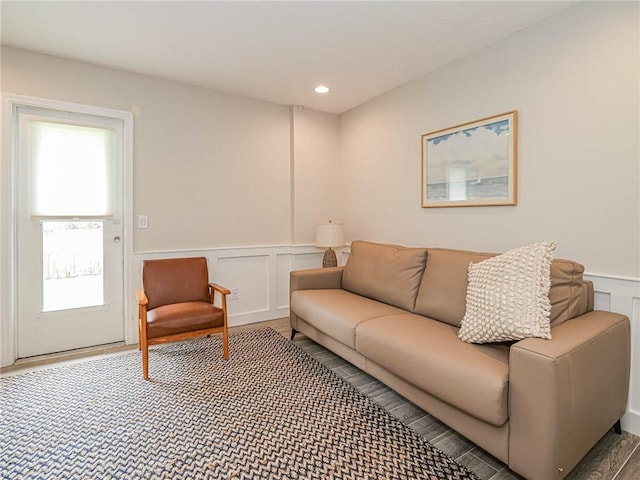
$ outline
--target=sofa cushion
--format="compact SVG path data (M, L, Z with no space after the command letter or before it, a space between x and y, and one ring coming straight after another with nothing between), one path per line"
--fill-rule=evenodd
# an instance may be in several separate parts
M508 420L508 400L509 348L505 345L475 345L460 341L457 336L457 328L441 322L410 313L404 313L370 320L359 324L356 329L356 350L364 356L419 388L473 416L496 426L501 426Z
M399 246L359 241L354 241L351 245L351 252L343 274L342 287L348 291L410 311L414 310L416 297L421 279L425 266L427 250L423 248L407 248Z
M416 299L415 312L459 327L465 312L469 263L477 263L492 257L497 254L437 248L429 248L426 266ZM549 294L551 305L550 325L554 326L587 312L589 295L588 285L583 279L584 267L579 263L567 260L554 259L551 266L551 288Z
M465 312L465 302L466 296L468 267L471 262L477 263L495 255L491 254L447 249L434 248L429 250L427 263L416 300L415 312L441 321L459 327Z
M551 288L549 293L549 297L551 304L551 309L550 322L553 327L565 321L587 313L589 304L589 299L593 294L589 289L588 283L583 278L584 266L574 261L560 259L556 259L552 262L551 271Z
M539 242L526 246L517 248L478 263L469 265L466 301L466 309L458 336L462 341L474 343L485 343L518 340L530 337L551 339L549 318L551 307L549 299L550 279L550 269L556 242Z
M373 318L400 313L404 310L339 289L319 289L317 290L300 290L293 292L291 296L290 309L297 316L317 329L339 341L350 348L355 349L355 329L358 324Z

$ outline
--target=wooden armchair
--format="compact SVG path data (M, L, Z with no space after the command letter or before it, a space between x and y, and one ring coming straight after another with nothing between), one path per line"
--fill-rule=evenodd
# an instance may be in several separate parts
M209 282L206 257L153 260L142 261L142 290L137 291L138 305L139 347L142 353L143 378L148 380L148 345L177 341L200 336L222 333L224 360L228 359L228 335L226 295L230 294L230 290ZM214 296L217 291L221 296L221 307L214 306Z

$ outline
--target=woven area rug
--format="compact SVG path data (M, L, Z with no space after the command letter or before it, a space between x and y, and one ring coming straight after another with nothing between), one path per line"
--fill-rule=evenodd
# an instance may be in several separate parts
M285 338L268 328L230 336L230 360L223 361L220 336L156 347L150 351L150 381L142 381L140 354L136 351L0 379L0 403L2 410L0 425L0 479L40 480L167 479L320 479L476 479L475 475L426 442L387 412Z

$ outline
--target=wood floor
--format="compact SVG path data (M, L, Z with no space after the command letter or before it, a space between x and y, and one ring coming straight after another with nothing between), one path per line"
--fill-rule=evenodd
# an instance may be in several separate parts
M513 480L522 478L508 469L505 465L415 405L393 391L377 380L298 332L294 341L297 345L384 408L397 418L432 444L474 472L481 480ZM640 480L640 438L627 432L619 435L609 431L569 475L566 479L575 480ZM116 352L137 347L118 344L106 348L90 349L58 355L40 357L20 361L16 365L2 369L0 375L12 375L35 369L43 368L62 361L81 361L88 356ZM291 331L288 318L244 326L230 328L230 333L268 327L272 328L289 339Z

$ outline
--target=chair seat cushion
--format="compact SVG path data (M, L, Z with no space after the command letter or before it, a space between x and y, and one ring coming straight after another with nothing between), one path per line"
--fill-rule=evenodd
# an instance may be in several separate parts
M186 302L166 305L148 311L147 316L147 338L154 338L206 329L211 328L222 327L224 323L224 315L222 310L207 302Z

